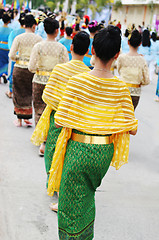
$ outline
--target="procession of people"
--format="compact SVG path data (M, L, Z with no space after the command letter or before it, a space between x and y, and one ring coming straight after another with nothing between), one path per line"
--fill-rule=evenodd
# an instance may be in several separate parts
M103 21L98 23L95 19L91 19L87 15L83 17L84 24L80 24L80 19L77 15L75 21L69 26L65 20L65 14L61 12L61 19L53 12L41 13L37 18L30 12L23 12L19 14L19 25L11 16L12 11L0 9L0 17L2 21L0 28L0 70L1 84L9 83L9 91L6 92L6 96L13 100L15 119L13 126L21 128L34 126L32 119L35 119L35 129L30 137L33 144L39 147L39 156L44 157L46 173L46 188L49 196L53 196L55 191L59 195L58 203L50 203L50 209L58 213L58 227L59 239L77 239L90 240L94 238L95 205L95 193L111 165L117 170L123 165L128 162L129 152L130 135L137 135L138 121L135 116L135 110L138 106L143 86L147 85L152 81L159 62L159 46L156 33L147 28L136 28L134 24L129 25L123 33L120 21L116 24L112 21L107 24ZM156 91L157 98L154 100L159 101L159 79ZM14 27L8 26L11 22Z

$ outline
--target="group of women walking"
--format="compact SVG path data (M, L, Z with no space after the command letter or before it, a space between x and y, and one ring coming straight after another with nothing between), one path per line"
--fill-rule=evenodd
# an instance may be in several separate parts
M70 44L70 48L64 46L64 41L56 42L59 29L59 23L55 18L55 14L44 15L43 26L47 36L46 40L35 34L36 24L35 18L30 14L21 16L23 28L25 24L25 32L18 33L11 45L9 57L15 64L13 70L13 94L14 112L17 118L14 123L18 127L23 127L23 121L26 126L32 126L32 100L35 111L35 129L31 138L32 143L39 146L39 155L44 155L46 171L46 183L48 195L52 196L56 191L59 196L58 204L51 204L51 209L58 212L59 239L85 239L90 240L94 238L95 202L95 193L111 165L118 169L124 164L128 162L130 135L136 135L139 120L135 119L134 111L138 104L141 91L141 86L149 84L148 66L143 56L139 55L137 51L141 43L141 35L138 30L133 30L128 40L129 52L120 56L121 42L121 30L116 26L109 25L101 30L95 20L88 24L91 35L84 31L77 32ZM119 78L113 75L111 69L114 61L118 61ZM85 58L93 56L93 67L90 62L86 65ZM72 30L67 29L68 36Z

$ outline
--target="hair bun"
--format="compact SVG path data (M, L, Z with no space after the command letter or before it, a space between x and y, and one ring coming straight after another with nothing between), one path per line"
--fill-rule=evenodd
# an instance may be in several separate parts
M113 39L111 38L118 37L119 36L119 32L121 36L121 32L119 28L115 26L111 25L109 26L113 26L112 27L108 27L107 36L107 37Z
M142 38L141 35L138 30L134 29L136 30L133 30L130 36L129 42L131 46L135 48L139 46L141 42Z

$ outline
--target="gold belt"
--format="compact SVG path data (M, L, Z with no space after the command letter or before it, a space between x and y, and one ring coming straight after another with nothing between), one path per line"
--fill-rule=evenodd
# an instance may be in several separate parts
M127 83L125 84L129 87L139 88L140 86L140 84L135 84Z
M89 58L93 57L91 56L93 55L86 54L85 56Z
M8 44L8 42L0 41L0 43L4 44Z
M17 59L16 64L28 66L29 61L28 63L28 61L18 60Z
M95 144L111 144L113 142L113 138L111 134L111 136L98 136L84 135L73 133L72 132L71 138L73 141L82 142L80 143Z
M46 76L50 76L51 74L51 72L45 71L41 71L37 70L36 73L37 75Z

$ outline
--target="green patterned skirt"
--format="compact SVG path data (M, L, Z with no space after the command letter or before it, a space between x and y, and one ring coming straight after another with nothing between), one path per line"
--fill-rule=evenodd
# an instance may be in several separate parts
M93 239L94 233L95 207L95 194L96 188L100 186L102 179L105 175L110 165L113 155L114 151L114 147L113 143L105 145L89 144L81 143L74 141L70 139L68 143L65 158L61 182L59 195L58 216L59 238L61 240L89 240ZM78 131L74 130L73 131L79 134L85 134Z
M54 117L55 111L52 111L51 115L50 116L50 125L47 139L46 143L44 156L45 162L45 167L47 175L47 182L46 186L48 185L49 171L51 167L52 160L55 149L56 143L59 135L62 129L63 128L56 128L54 121Z

